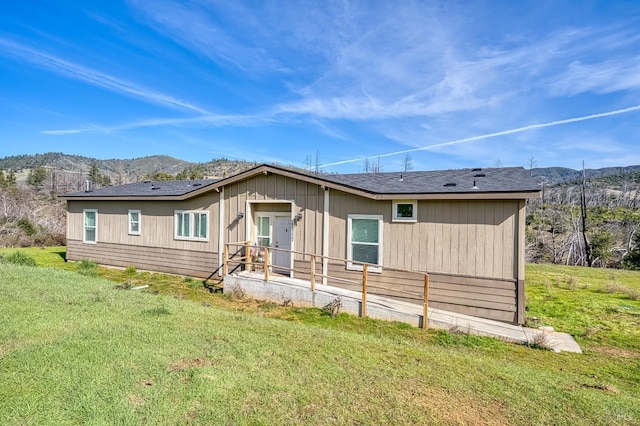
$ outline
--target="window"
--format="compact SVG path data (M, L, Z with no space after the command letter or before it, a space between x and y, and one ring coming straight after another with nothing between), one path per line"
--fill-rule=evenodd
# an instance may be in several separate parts
M83 243L95 244L97 241L97 229L98 213L96 209L83 209Z
M376 215L348 215L348 245L347 249L349 261L356 261L381 265L382 263L382 216ZM362 270L362 265L356 264L349 262L347 265L347 269ZM370 267L369 270L375 272L380 272L381 268Z
M175 238L178 239L205 241L208 241L208 212L204 211L175 211Z
M265 246L270 246L271 241L270 218L269 216L258 216L256 219L256 239L258 246L264 247Z
M392 221L397 222L417 222L417 201L413 200L403 200L401 201L393 201L393 210Z
M140 227L141 225L141 210L129 210L128 215L129 224L129 228L128 233L131 235L140 235L141 231Z

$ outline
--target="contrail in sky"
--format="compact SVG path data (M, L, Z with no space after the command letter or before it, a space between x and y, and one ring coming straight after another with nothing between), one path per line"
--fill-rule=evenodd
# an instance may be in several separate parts
M629 107L611 111L560 120L544 123L530 125L518 128L461 139L420 147L403 150L389 153L351 159L334 162L320 165L326 167L351 163L361 161L367 158L378 157L386 157L431 149L446 146L484 139L542 128L601 118L640 110L640 105L636 105Z

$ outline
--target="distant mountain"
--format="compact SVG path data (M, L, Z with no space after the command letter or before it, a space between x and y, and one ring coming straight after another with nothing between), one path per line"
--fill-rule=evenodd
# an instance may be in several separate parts
M183 171L196 169L207 177L221 178L235 174L257 165L253 162L228 160L223 158L203 163L190 162L163 155L150 156L132 159L116 159L100 160L93 158L56 152L42 154L13 156L0 158L0 170L28 171L37 167L55 168L56 172L61 172L76 175L81 180L85 179L88 172L95 161L102 174L109 176L114 184L132 182L140 180L159 173L175 175ZM608 183L619 184L623 179L632 180L640 183L640 165L620 167L611 167L596 169L586 169L586 176L590 179L604 180ZM546 178L548 184L574 184L580 181L582 177L582 171L561 167L548 167L531 169L532 176L542 179ZM24 180L27 173L19 174Z
M219 159L204 163L189 162L164 155L150 156L132 159L115 159L101 160L93 158L56 152L40 154L12 156L0 158L0 170L13 170L17 172L33 169L39 167L45 167L55 169L57 173L71 173L81 176L85 176L95 162L101 173L109 176L114 183L123 183L136 181L158 173L174 175L185 170L197 169L208 177L219 178L240 172L254 166L257 163Z
M572 184L581 181L582 177L582 170L576 170L568 168L558 167L550 167L546 168L535 168L531 170L533 177L546 178L549 184L564 184L562 183ZM634 180L640 179L640 165L631 165L633 166L610 167L595 169L585 169L585 174L588 179L616 178L621 179L626 176ZM607 179L615 182L616 179Z

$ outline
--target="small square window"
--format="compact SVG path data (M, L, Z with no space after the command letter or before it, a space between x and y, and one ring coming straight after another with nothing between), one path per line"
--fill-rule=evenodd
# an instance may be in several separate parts
M417 222L417 201L413 200L400 200L398 201L393 201L393 210L392 221L397 222Z

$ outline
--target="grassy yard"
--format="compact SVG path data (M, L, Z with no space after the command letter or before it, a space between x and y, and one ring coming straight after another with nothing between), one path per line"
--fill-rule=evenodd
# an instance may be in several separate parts
M38 268L0 264L0 418L3 424L514 424L640 424L640 304L633 291L640 289L640 273L533 265L527 266L529 321L573 333L585 350L584 355L551 352L503 343L493 339L417 329L401 324L361 319L342 314L333 319L314 309L285 308L266 302L232 299L208 292L197 279L102 268L64 262L64 248L23 250L37 260ZM118 289L143 284L151 285L143 291Z

